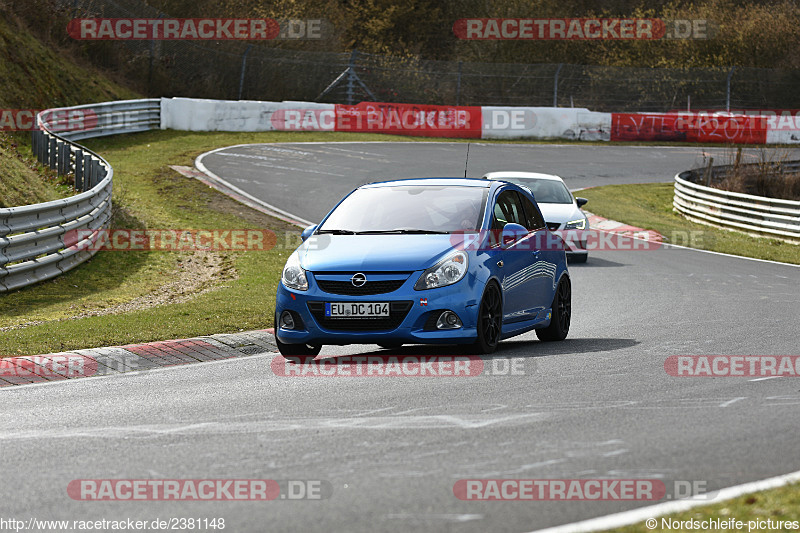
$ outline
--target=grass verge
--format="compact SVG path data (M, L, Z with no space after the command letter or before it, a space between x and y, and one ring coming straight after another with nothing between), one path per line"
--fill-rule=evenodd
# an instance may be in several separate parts
M588 199L587 209L600 216L650 230L655 230L665 236L665 242L707 250L760 259L800 264L800 246L774 239L753 237L739 232L725 230L690 222L674 212L672 207L673 191L673 183L656 183L654 184L642 184L610 185L582 190L579 195Z
M665 531L775 531L794 531L798 528L784 527L780 528L768 527L763 523L770 519L773 524L777 521L797 521L800 516L800 484L793 484L778 488L742 496L729 500L657 518L656 528L648 528L644 522L611 530L620 533L639 533ZM692 521L702 522L707 520L727 521L731 520L744 522L744 527L712 528L691 527L687 522ZM748 528L748 522L757 521L763 522L761 527ZM683 523L675 528L675 522ZM668 524L674 527L661 527Z

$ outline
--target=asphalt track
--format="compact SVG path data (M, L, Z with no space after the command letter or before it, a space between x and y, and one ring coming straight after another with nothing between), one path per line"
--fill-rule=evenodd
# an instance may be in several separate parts
M671 497L675 481L697 482L712 490L799 470L800 391L794 378L676 378L665 373L664 362L669 355L797 355L800 268L675 248L654 250L593 252L587 265L572 265L574 315L569 339L557 344L540 343L532 333L503 343L497 353L484 359L486 367L501 369L516 361L523 374L451 378L307 378L274 376L269 355L141 373L0 390L0 448L5 466L0 494L5 516L70 519L226 518L226 531L528 531L603 515L649 504L641 501L469 502L455 498L452 486L460 479L528 479L647 478L663 480ZM219 167L207 156L205 164L224 179L262 180L263 200L293 212L274 191L277 181L287 183L286 190L316 190L297 199L309 218L339 198L338 189L375 176L441 174L463 145L423 146L426 153L396 172L381 168L381 161L397 161L401 147L373 145L278 147L317 154L287 164L234 156L237 167ZM222 502L79 502L66 496L70 480L107 478L322 480L331 483L332 498L319 501ZM573 176L561 168L580 170L579 156L526 147L519 150L536 161L549 156L574 187L624 181L661 181L692 165L697 149L588 147L582 156L606 160ZM473 175L493 168L492 156L511 169L525 163L511 160L506 146L479 147L486 166L470 165ZM351 158L345 177L315 178L318 158L342 150L339 169ZM373 346L326 347L322 354L386 353ZM458 354L451 348L403 347L398 354ZM685 160L669 161L686 149Z
M464 176L468 143L436 142L417 142L395 143L296 143L251 145L223 148L202 156L202 164L231 184L258 198L308 221L319 221L339 199L361 184L389 179L431 176ZM565 145L469 143L468 176L479 177L490 171L517 170L559 174L571 189L621 183L670 182L679 171L706 166L709 157L714 157L714 164L732 163L735 158L733 150L722 148L599 145ZM742 162L800 158L800 149L783 148L768 151L765 157L756 149L744 149Z

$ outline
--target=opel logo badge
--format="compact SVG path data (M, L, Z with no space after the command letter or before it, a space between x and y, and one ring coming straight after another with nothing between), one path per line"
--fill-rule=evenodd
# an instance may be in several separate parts
M367 281L367 280L366 276L362 273L357 273L352 276L350 280L353 286L356 287L361 287L365 285Z

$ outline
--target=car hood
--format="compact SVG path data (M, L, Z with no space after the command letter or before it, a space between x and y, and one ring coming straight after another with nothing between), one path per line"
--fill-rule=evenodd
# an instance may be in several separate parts
M335 271L405 271L424 270L434 265L448 252L454 248L452 235L324 235L313 235L297 249L302 268L312 272Z
M544 203L537 203L546 222L555 222L562 223L583 218L586 216L574 203L566 204Z

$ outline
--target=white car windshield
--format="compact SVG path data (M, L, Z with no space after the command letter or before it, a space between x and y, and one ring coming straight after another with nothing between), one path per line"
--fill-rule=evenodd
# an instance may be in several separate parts
M562 181L534 178L500 178L506 181L520 185L529 189L533 194L537 203L569 204L573 202L573 197Z

